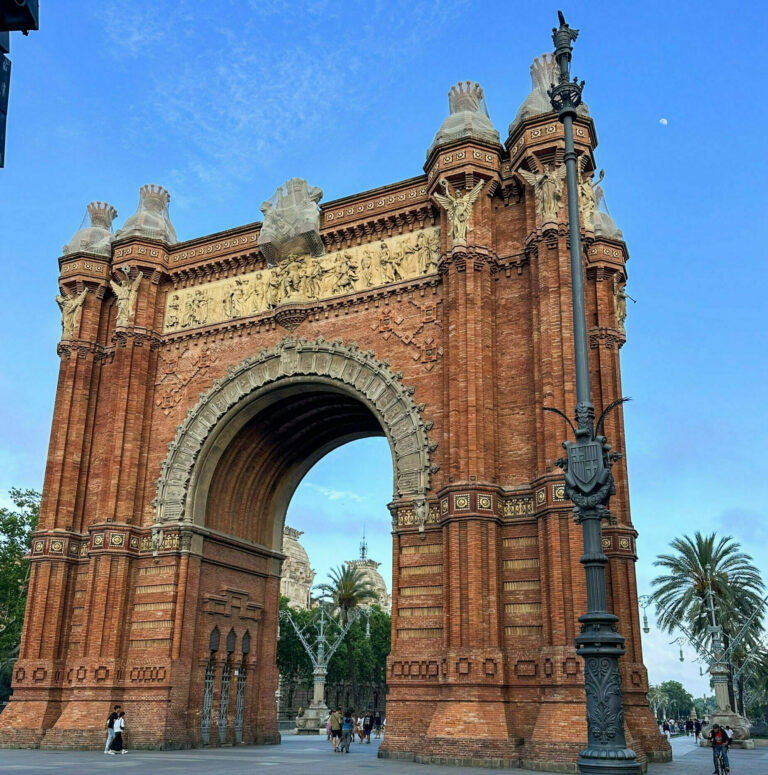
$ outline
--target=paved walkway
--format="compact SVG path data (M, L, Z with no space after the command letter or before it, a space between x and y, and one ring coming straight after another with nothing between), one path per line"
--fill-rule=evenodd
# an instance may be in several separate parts
M18 750L0 749L0 774L5 775L75 775L124 771L139 774L163 775L171 773L183 773L191 775L252 775L263 769L273 775L295 775L299 773L318 775L331 771L340 775L357 772L363 768L371 771L371 775L478 775L483 769L443 767L377 759L378 740L369 745L354 743L350 755L333 753L325 738L298 737L285 735L281 746L248 747L159 752L147 751L130 751L126 756L106 756L101 752ZM649 775L707 775L712 772L711 750L694 747L692 738L673 739L675 762L650 766ZM766 775L768 771L768 748L758 748L751 751L732 751L731 775Z

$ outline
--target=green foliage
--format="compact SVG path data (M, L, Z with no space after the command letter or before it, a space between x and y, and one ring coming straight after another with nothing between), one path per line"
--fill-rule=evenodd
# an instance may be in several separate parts
M331 570L328 575L331 582L318 585L322 598L331 603L339 610L343 623L347 622L351 611L358 606L366 604L375 599L375 591L361 569L356 566L347 564Z
M375 605L370 608L370 639L366 637L366 620L363 616L353 623L350 629L348 638L341 644L329 662L328 685L335 685L351 680L347 648L351 642L353 661L355 666L356 678L360 683L385 685L386 679L386 660L391 647L391 616Z
M687 718L691 710L694 706L694 698L683 686L679 681L665 681L660 684L659 687L666 697L668 703L667 708L669 717L676 718Z
M734 636L761 603L763 584L759 571L750 556L740 551L741 546L730 537L717 538L715 533L704 537L698 531L693 539L687 536L675 539L670 543L674 553L660 555L654 563L665 572L651 582L655 588L652 597L655 604L658 623L661 629L671 633L682 622L704 645L709 643L709 621L708 589L712 590L717 617L727 639ZM762 612L754 619L753 638L760 635L762 620Z
M25 558L30 549L32 532L36 529L39 516L40 492L12 488L9 493L13 506L0 508L0 701L7 699L10 694L11 667L18 656L25 609L30 569L29 560Z

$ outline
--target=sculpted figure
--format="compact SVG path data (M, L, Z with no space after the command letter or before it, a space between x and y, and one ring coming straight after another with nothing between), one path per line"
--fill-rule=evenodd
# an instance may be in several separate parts
M358 279L353 267L349 253L344 252L338 255L331 270L334 277L333 294L340 294L349 293L354 291L354 284Z
M431 274L437 272L438 265L441 253L440 246L440 238L439 233L433 232L430 236L428 242L428 261L427 272Z
M169 302L166 320L166 329L171 330L177 328L180 324L180 301L179 294L173 293Z
M305 293L306 297L310 299L316 299L320 298L322 290L322 282L325 271L320 260L315 259L311 259L306 270L304 283Z
M280 295L282 299L286 300L298 295L300 296L302 279L301 265L294 254L289 256L287 263L283 265L281 273Z
M130 279L130 266L127 264L120 268L124 275L124 279L120 283L110 280L110 284L117 299L118 312L116 326L126 326L135 314L135 303L141 281L143 277L143 272L139 271L133 282Z
M414 246L415 264L415 275L424 275L427 271L429 260L429 248L425 234L422 231L416 238Z
M238 278L229 292L222 301L222 305L224 309L224 314L227 319L232 319L243 316L244 304L249 283L245 280Z
M584 229L594 229L594 215L596 207L596 190L604 177L605 171L601 170L598 178L595 182L591 177L586 174L586 169L588 158L587 154L583 154L579 157L578 166L578 179L579 201Z
M261 271L255 274L253 288L249 298L250 304L247 308L251 314L263 311L265 307L265 297L267 289L267 272Z
M83 304L88 291L87 287L78 295L66 293L66 290L62 290L62 295L57 295L56 300L62 315L62 339L71 339L77 332L79 326Z
M182 321L182 327L187 327L199 325L203 325L207 322L208 314L208 299L206 293L202 290L198 289L190 296L188 296L185 302L184 313Z
M359 285L361 289L369 288L372 284L371 275L371 258L369 252L366 250L360 260L358 275L359 277Z
M529 185L533 186L536 200L536 212L542 223L556 221L562 200L562 182L565 177L566 168L563 163L557 168L552 164L544 164L542 173L531 173L521 168L517 171Z
M383 283L390 283L395 281L395 274L394 261L391 255L389 248L383 240L380 244L379 255L379 261Z
M278 266L270 271L265 294L265 309L272 309L277 306L280 300L280 296L282 279L281 275L282 269Z
M626 292L626 283L620 283L617 277L614 282L614 295L616 315L617 327L625 334L625 322L627 315L627 300L628 298L634 301Z
M446 178L441 178L439 183L445 194L433 193L434 199L446 210L454 246L466 244L467 232L473 230L469 223L474 205L484 185L484 181L478 182L471 191L462 193L456 190L452 195Z

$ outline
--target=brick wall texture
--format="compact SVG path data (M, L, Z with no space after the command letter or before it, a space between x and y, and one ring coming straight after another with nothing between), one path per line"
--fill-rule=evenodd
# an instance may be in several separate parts
M533 195L514 170L562 158L562 129L551 114L524 122L503 148L465 139L436 150L420 177L323 205L321 235L329 252L439 225L442 253L436 272L300 306L162 334L168 293L263 268L255 224L172 246L133 237L114 243L112 260L77 254L61 260L61 285L71 292L88 288L79 328L58 346L61 362L38 533L33 540L30 592L12 702L0 717L0 745L55 748L100 746L109 708L119 702L127 712L130 747L167 748L233 743L277 743L275 662L282 520L295 484L319 456L350 438L388 433L399 466L413 452L429 485L423 502L405 485L393 495L393 645L388 664L387 732L381 755L437 762L469 762L575 771L575 759L586 738L583 666L574 649L579 616L586 608L581 539L555 463L568 428L543 406L573 411L575 399L566 207L555 224L538 224ZM621 661L627 737L643 762L670 757L646 702L647 674L642 659L635 570L637 533L631 521L625 457L614 468L618 488L604 532L609 608L618 615L627 650ZM615 317L614 282L626 278L626 245L583 232L593 398L597 412L622 395L619 355L625 336ZM311 348L334 351L304 368L278 369L251 392L232 399L232 369L270 347L286 362ZM473 211L467 245L452 246L446 213L430 198L442 176L459 190L486 182ZM116 326L116 301L108 282L125 263L141 278L134 316L126 326ZM157 514L157 483L172 452L188 464L186 477L169 474L167 493L184 492L184 509ZM176 435L203 393L216 393L205 412L220 412L202 439ZM416 434L400 442L397 419L383 404L387 390L401 396ZM576 122L577 151L590 157L596 141L591 119ZM624 450L624 417L619 409L607 421L606 433L615 449ZM390 386L376 399L373 384L379 377Z

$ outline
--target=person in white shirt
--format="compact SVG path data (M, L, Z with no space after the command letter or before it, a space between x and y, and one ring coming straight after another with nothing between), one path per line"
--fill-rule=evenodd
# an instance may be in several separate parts
M127 753L124 747L123 734L125 727L125 713L121 711L118 718L114 723L114 738L110 747L109 754L114 755L118 753L123 754Z

